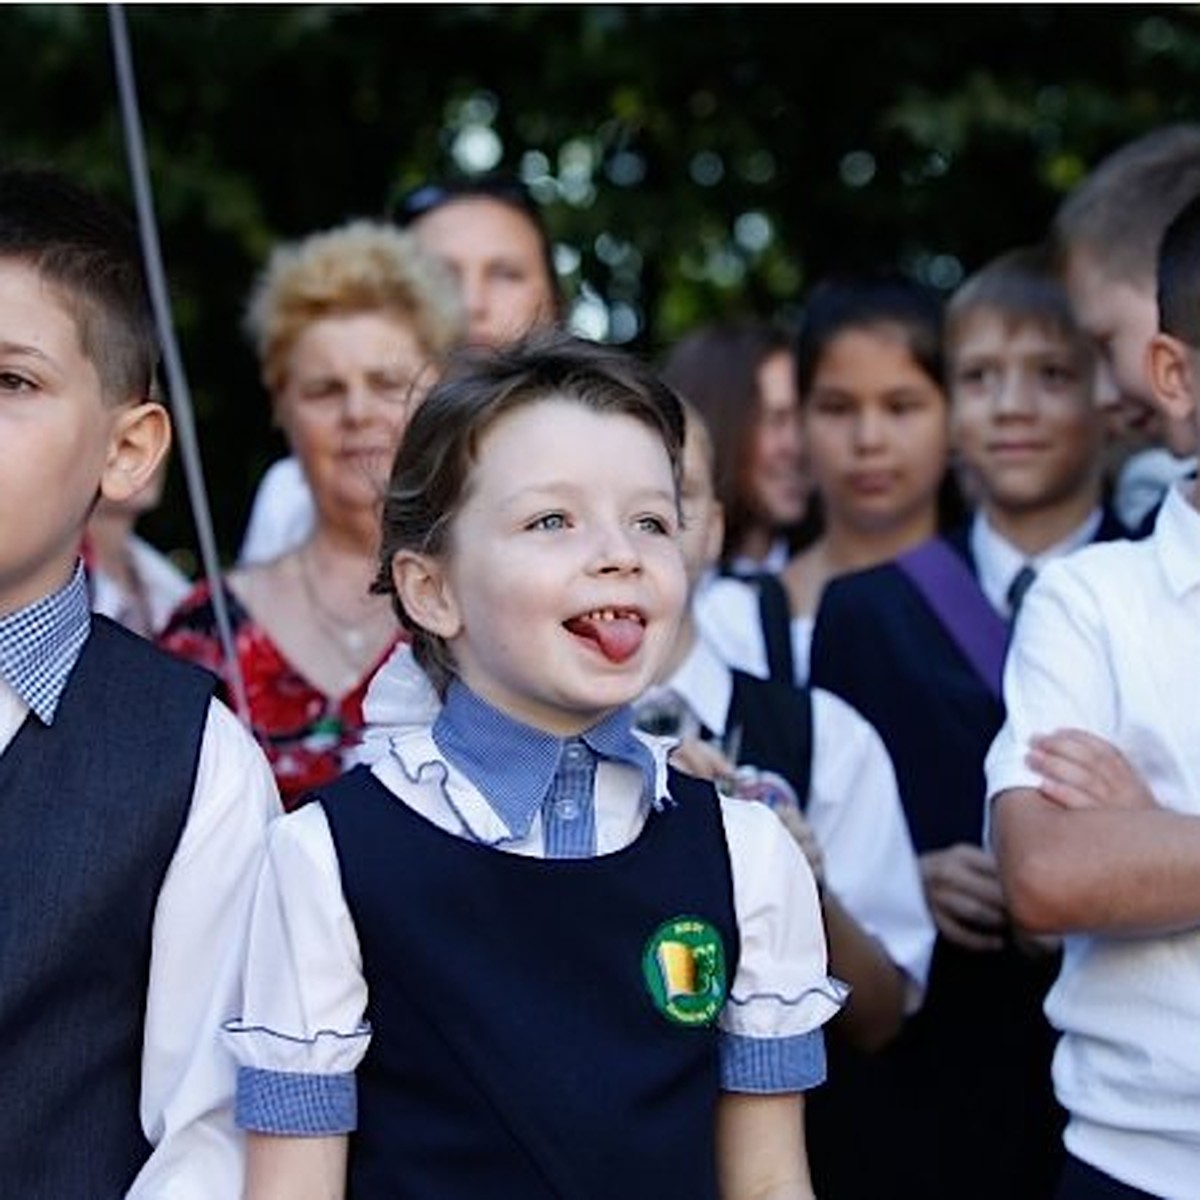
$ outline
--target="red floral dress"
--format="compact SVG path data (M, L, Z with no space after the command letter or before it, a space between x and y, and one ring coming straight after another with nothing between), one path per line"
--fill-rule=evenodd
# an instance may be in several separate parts
M392 650L394 642L351 691L340 697L331 697L317 689L286 658L226 586L223 591L245 688L253 733L270 762L286 809L294 809L307 791L331 781L343 772L345 755L358 744L364 723L362 703L371 678ZM209 584L201 583L179 605L159 638L161 647L213 671L223 681L219 693L232 708L233 700L218 634Z

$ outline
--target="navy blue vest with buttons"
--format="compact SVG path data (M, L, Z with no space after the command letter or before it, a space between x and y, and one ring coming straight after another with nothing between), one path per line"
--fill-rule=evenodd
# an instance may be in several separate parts
M104 618L97 617L49 728L30 714L0 758L0 1146L0 1192L23 1200L115 1200L124 1195L150 1152L138 1116L143 1025L156 898L187 817L213 676L174 659Z
M662 923L678 916L700 915L717 928L725 945L728 989L739 953L728 853L715 794L709 785L672 772L670 787L679 804L651 814L640 837L623 851L589 859L549 860L504 853L442 831L397 800L367 771L359 767L321 793L339 858L343 888L357 930L370 991L371 1046L358 1073L359 1127L351 1142L350 1195L355 1200L549 1200L649 1196L715 1200L714 1111L718 1090L716 1028L675 1025L655 1007L641 973L644 949Z

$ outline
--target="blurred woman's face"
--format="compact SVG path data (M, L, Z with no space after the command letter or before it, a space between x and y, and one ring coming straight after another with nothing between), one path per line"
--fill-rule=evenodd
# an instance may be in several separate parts
M383 496L395 452L413 411L432 382L429 358L406 321L389 313L369 312L320 318L305 328L293 345L287 359L283 383L274 398L275 416L312 489L320 514L375 509Z
M749 492L750 506L772 535L798 523L805 514L809 489L803 458L798 396L795 381L794 358L789 350L779 349L763 360L757 371L758 415L751 438L745 485Z
M862 530L883 531L936 509L937 493L948 457L948 409L944 392L914 359L900 330L881 328L849 329L835 337L823 351L803 408L803 426L810 470L828 517Z
M553 323L555 316L554 284L547 276L539 231L527 217L509 204L482 196L467 196L444 203L418 218L410 228L423 246L446 263L459 282L468 322L468 340L477 344L502 345L535 328Z

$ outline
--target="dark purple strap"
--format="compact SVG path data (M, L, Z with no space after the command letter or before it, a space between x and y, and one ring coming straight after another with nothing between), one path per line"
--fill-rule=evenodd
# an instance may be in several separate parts
M1000 700L1002 693L1002 670L1008 638L1008 626L990 605L965 561L942 538L934 537L896 559L896 564L915 586L955 643L993 695Z

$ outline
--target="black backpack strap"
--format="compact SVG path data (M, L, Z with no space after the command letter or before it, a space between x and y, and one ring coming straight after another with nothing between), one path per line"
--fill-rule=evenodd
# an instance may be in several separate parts
M735 670L733 695L728 716L729 724L741 729L738 755L739 765L749 765L776 772L786 778L795 791L802 812L806 810L810 794L814 740L811 689L775 679L760 679Z
M810 688L806 685L792 688L795 719L793 724L794 736L793 756L798 765L797 794L802 814L807 810L810 795L814 736L814 723Z
M790 603L785 587L775 574L763 572L749 581L758 589L760 618L766 651L769 678L782 683L793 684L795 680L795 665L792 648Z

